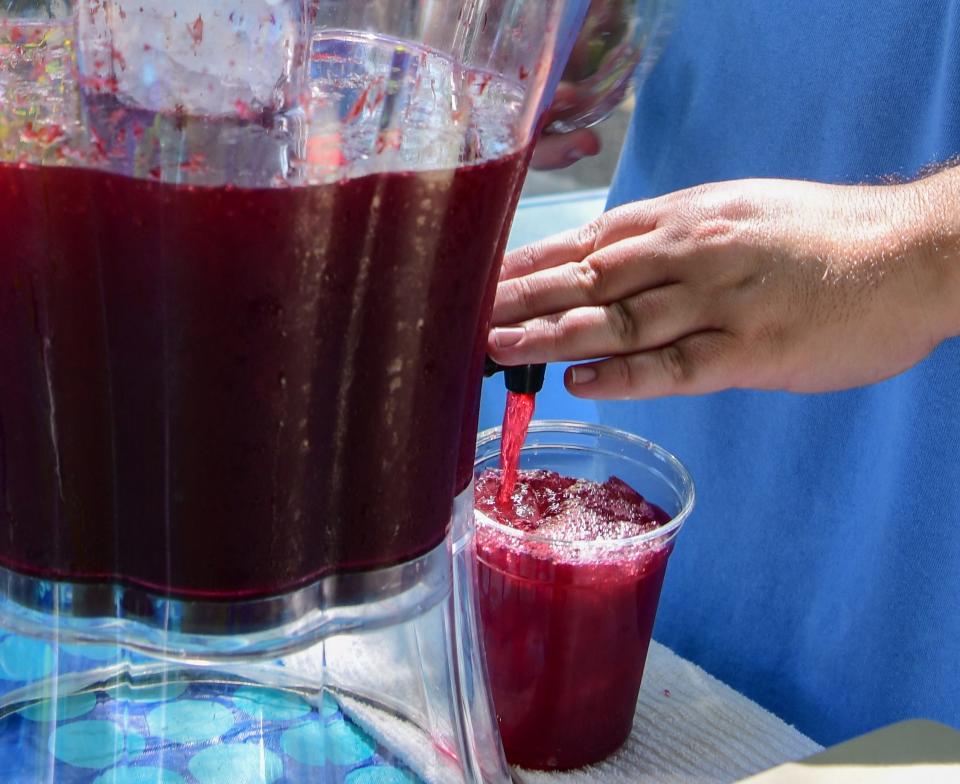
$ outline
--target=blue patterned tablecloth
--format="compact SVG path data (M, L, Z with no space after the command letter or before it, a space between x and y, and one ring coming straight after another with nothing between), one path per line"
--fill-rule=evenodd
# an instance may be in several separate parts
M0 782L23 784L52 781L62 784L285 784L317 780L365 784L413 784L418 778L351 720L328 693L317 706L293 692L219 682L175 682L137 689L121 681L100 688L21 708L0 717ZM0 698L54 673L94 671L118 656L116 647L61 646L58 653L47 643L0 632Z

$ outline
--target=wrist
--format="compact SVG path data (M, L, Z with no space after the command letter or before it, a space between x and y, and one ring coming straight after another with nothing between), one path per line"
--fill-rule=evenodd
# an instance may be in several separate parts
M960 165L903 186L910 207L902 212L906 220L900 225L917 271L917 279L923 281L924 303L930 326L931 336L935 343L960 335Z

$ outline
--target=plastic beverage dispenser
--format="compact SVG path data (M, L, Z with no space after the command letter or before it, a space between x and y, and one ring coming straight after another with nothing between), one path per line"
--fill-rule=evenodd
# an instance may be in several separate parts
M475 628L471 479L485 332L501 256L532 140L588 2L575 0L243 0L199 2L180 0L11 1L0 7L0 761L4 782L105 782L508 781Z

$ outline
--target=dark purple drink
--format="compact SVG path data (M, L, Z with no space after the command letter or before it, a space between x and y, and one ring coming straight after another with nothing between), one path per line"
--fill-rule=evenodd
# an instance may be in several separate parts
M617 543L660 529L671 517L615 476L603 483L575 479L545 469L521 470L508 506L500 503L501 472L487 470L476 479L475 508L506 529L478 522L477 548L480 609L492 692L507 759L513 764L540 769L571 769L599 761L619 748L629 735L672 540L617 547Z
M461 424L481 372L477 354L489 313L481 301L494 270L525 160L519 153L452 170L375 174L323 185L263 188L181 186L74 167L0 166L0 565L53 579L124 581L185 597L257 596L287 590L332 571L388 565L428 551L446 535L453 494L468 487L471 469L457 455L472 448L476 430Z

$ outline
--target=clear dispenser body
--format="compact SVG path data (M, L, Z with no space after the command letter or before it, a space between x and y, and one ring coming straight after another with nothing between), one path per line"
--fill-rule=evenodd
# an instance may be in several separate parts
M292 0L14 2L0 10L0 579L0 743L16 749L14 781L181 781L241 780L246 759L257 782L400 778L429 780L506 780L475 628L470 488L484 340L500 259L532 143L588 2L576 0L404 1Z

